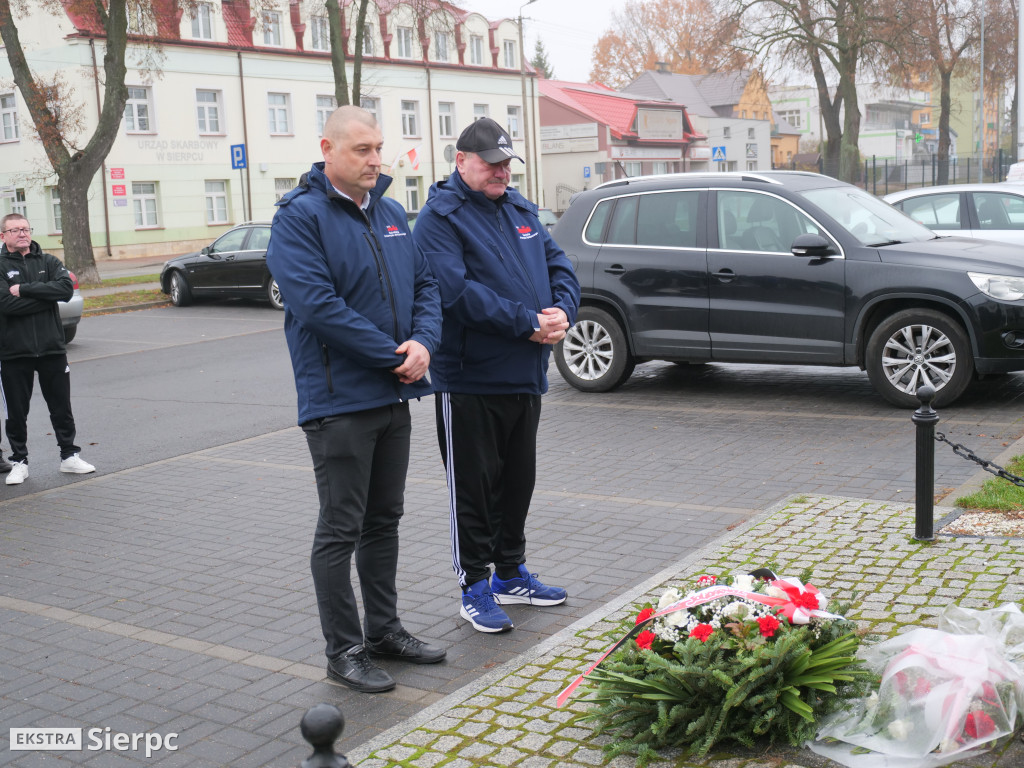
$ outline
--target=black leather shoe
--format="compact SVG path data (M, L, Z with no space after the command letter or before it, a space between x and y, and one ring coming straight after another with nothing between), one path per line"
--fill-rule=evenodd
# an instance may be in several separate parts
M329 659L326 670L328 678L358 691L371 693L388 691L394 688L396 684L395 680L385 671L372 662L363 645L358 645L333 660Z
M11 463L5 460L0 455L0 473L7 473L11 471L13 467Z
M386 635L378 642L367 641L364 646L371 655L397 659L419 664L437 663L445 659L446 655L445 649L430 645L414 637L404 629Z

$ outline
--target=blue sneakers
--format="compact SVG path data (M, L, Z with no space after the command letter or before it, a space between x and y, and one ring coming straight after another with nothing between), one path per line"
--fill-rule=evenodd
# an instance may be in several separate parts
M501 608L497 605L488 580L484 579L469 586L463 593L460 614L472 624L475 629L482 632L495 633L505 632L513 629L513 623Z
M517 604L525 604L543 606L559 605L567 599L567 591L562 588L545 585L536 578L536 574L530 574L523 564L518 566L519 576L508 580L502 580L495 573L492 577L491 584L494 600L500 605Z

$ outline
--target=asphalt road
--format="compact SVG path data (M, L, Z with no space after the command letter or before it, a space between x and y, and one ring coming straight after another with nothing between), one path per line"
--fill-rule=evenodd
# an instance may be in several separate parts
M283 332L283 314L260 302L223 301L184 308L171 307L83 318L77 337L67 348L72 370L72 401L82 456L105 474L287 427L296 423L294 386ZM59 473L59 456L45 404L36 386L29 418L30 481L6 489L6 498L87 478Z

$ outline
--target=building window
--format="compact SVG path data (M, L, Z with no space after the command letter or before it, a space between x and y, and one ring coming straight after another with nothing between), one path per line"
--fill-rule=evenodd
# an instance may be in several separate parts
M128 32L132 34L141 35L154 35L156 31L154 20L146 11L144 4L140 3L134 9L126 8L126 13L128 17Z
M264 11L263 16L263 26L264 32L263 37L264 45L280 47L282 45L281 32L281 16L279 12L275 11Z
M150 132L151 128L150 111L150 89L146 87L128 87L128 99L125 106L125 124L127 132Z
M379 99L375 98L361 96L360 101L360 106L371 114L379 124L380 120L379 108L380 106Z
M397 37L397 58L413 58L413 28L409 27L403 27L399 26L396 31Z
M921 126L929 125L931 121L930 114L929 112L923 112L920 116L919 120Z
M656 161L652 163L652 174L667 174L669 171L668 166L668 162L660 161Z
M516 45L515 41L509 40L505 40L503 44L504 56L504 65L506 68L519 69L519 62L516 53Z
M470 36L470 63L474 65L483 65L483 51L484 49L482 36Z
M723 126L723 138L727 139L731 138L731 129L729 126L725 126L724 128Z
M637 177L642 175L642 162L634 161L624 162L625 173L628 178Z
M205 196L207 219L207 225L223 224L228 222L227 205L227 181L220 180L214 181L206 180L205 185Z
M489 116L489 105L485 104L473 104L473 120L475 121Z
M507 109L507 129L511 138L515 139L520 138L520 106L509 106Z
M50 186L48 190L52 220L52 231L55 233L62 233L62 215L59 191L58 186Z
M403 137L419 137L418 107L419 103L416 101L408 101L402 100L401 107L402 133Z
M275 178L275 202L279 200L296 186L296 178Z
M151 228L159 226L156 186L156 182L134 182L132 186L133 205L136 228Z
M420 177L406 177L406 207L408 211L417 211L420 207L419 202L420 194L419 187Z
M15 213L27 218L27 209L26 196L24 188L17 188L15 191L14 197L11 204L11 213Z
M369 57L375 56L374 33L374 27L370 24L364 24L363 48L362 46L363 55Z
M192 37L195 39L213 40L212 23L213 8L211 2L200 2L196 4L194 15L191 20L192 28Z
M285 134L289 133L290 95L283 93L268 93L268 120L269 132L272 134Z
M511 185L514 189L518 190L522 190L524 187L524 174L512 174L511 179Z
M755 130L753 127L749 127L751 128L748 128L748 139L753 140L756 138L755 135Z
M2 120L3 141L18 141L20 136L15 93L6 94L0 95L0 120Z
M446 32L437 32L435 35L435 61L446 62L449 60L449 34Z
M454 103L448 102L440 102L438 105L438 122L439 136L444 137L454 137Z
M778 112L779 117L787 122L791 126L798 129L802 128L802 122L803 110L787 110Z
M197 112L197 126L200 134L224 134L220 121L220 91L196 90Z
M330 51L330 42L329 23L327 17L321 16L312 16L310 20L311 28L312 50Z
M337 108L336 98L332 96L317 95L316 98L316 116L318 136L323 136L326 122L331 113Z

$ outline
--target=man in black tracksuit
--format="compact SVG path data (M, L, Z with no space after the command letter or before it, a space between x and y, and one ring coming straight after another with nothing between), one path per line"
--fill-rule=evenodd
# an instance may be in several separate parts
M7 485L21 484L28 477L27 448L27 421L34 379L37 374L60 451L62 472L83 474L96 471L94 467L80 458L79 447L75 445L76 429L70 401L70 371L65 350L64 332L57 303L72 298L74 287L70 273L55 256L43 252L32 238L28 221L21 214L9 214L0 221L0 238L3 244L0 254L0 377L7 416L6 429L11 448L12 468L6 480Z

